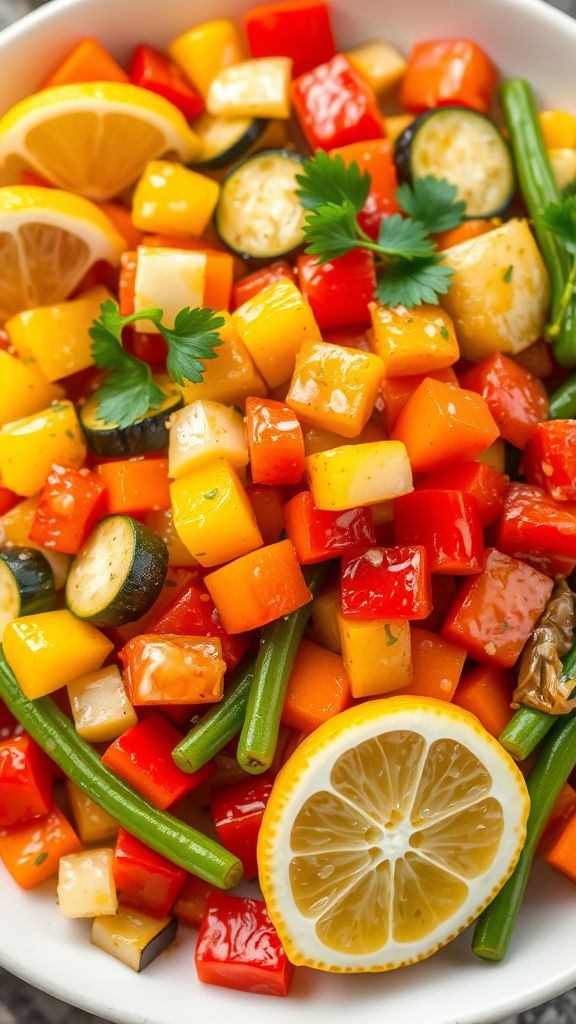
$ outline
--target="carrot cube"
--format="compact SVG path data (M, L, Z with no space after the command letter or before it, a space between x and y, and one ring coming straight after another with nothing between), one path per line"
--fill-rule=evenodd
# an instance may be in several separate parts
M459 682L466 657L466 651L432 632L411 625L412 682L397 692L404 695L434 698L446 701L452 701Z
M463 676L454 695L454 703L476 716L480 722L489 733L496 737L500 735L512 717L513 712L510 706L512 695L512 678L510 673L496 665L484 665L474 667Z
M303 732L308 733L346 708L350 701L350 686L341 657L307 640L303 640L293 665L289 680L282 717L282 723Z

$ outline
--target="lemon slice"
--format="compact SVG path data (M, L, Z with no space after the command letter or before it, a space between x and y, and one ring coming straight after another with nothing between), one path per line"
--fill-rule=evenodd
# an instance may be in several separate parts
M69 295L93 263L103 260L117 266L126 243L107 218L91 201L54 189L29 186L0 187L0 322L23 310L61 301Z
M439 701L400 697L369 702L340 714L309 736L298 748L278 776L263 819L258 848L260 881L267 906L291 962L333 972L385 971L427 958L468 925L495 895L512 872L524 842L529 800L523 777L510 757L468 712Z
M109 82L89 82L46 89L16 104L0 121L0 166L16 167L23 162L56 186L99 201L115 197L140 176L147 162L159 156L171 154L188 163L201 151L200 141L178 109L162 97L132 84Z

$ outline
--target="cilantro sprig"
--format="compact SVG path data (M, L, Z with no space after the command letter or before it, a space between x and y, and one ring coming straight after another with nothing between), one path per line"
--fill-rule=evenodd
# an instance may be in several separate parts
M297 176L299 201L307 211L304 229L306 252L317 257L320 263L328 262L356 249L366 249L374 253L378 272L376 294L380 303L391 306L403 305L410 308L423 302L438 303L438 295L447 293L454 271L444 265L431 235L458 227L464 219L466 203L457 199L457 188L446 180L428 176L400 186L396 192L397 201L405 216L398 213L382 219L377 240L370 238L363 230L358 218L370 191L371 181L368 172L361 172L356 162L346 166L340 155L332 157L321 151L304 162L301 174Z
M98 408L97 417L102 422L125 427L161 404L168 396L154 379L149 365L127 351L122 344L122 333L125 326L139 320L151 321L165 340L168 348L167 371L180 386L186 381L200 382L205 369L204 361L216 357L215 348L222 344L218 331L224 324L224 318L215 315L209 308L183 308L176 316L173 329L162 323L163 310L158 307L150 307L128 316L120 316L118 305L111 300L107 300L100 306L100 315L89 330L92 341L91 349L96 365L108 373L96 394Z
M570 269L558 306L554 320L547 328L547 336L551 339L556 338L560 333L565 316L576 288L576 195L567 192L560 201L548 203L536 219L540 226L544 228L554 235L571 260Z

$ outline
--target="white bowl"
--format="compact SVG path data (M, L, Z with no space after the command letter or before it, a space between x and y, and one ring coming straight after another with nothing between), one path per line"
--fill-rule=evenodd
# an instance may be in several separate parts
M19 891L0 865L0 963L14 974L60 998L103 1017L128 1024L168 1024L202 1018L219 1022L229 1016L239 1024L267 1024L272 1014L275 1024L291 1024L300 1012L322 1024L349 1024L350 1019L366 1024L477 1024L497 1021L511 1013L538 1004L576 984L576 892L570 882L537 864L505 964L480 963L470 952L470 932L423 964L386 975L330 976L303 969L297 971L290 999L278 1001L198 984L194 966L195 933L182 928L176 945L140 976L89 945L89 925L62 920L55 905L53 884L30 893ZM480 42L506 75L523 75L533 82L542 105L554 108L575 108L574 61L576 54L576 22L536 0L403 0L385 5L374 0L333 0L338 43L345 47L382 35L405 51L419 38L466 35ZM134 44L143 40L160 46L196 22L218 15L235 16L252 4L243 0L81 0L57 0L0 34L1 110L36 88L45 75L82 35L95 35L119 57L126 57Z

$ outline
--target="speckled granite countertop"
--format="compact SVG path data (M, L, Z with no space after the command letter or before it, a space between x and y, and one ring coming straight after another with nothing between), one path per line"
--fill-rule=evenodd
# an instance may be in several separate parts
M0 1024L106 1024L98 1018L60 1002L29 986L0 969ZM576 989L550 1002L499 1023L501 1024L576 1024ZM0 0L0 29L25 13L32 7L39 6L42 0ZM576 16L576 0L549 0L554 5Z

